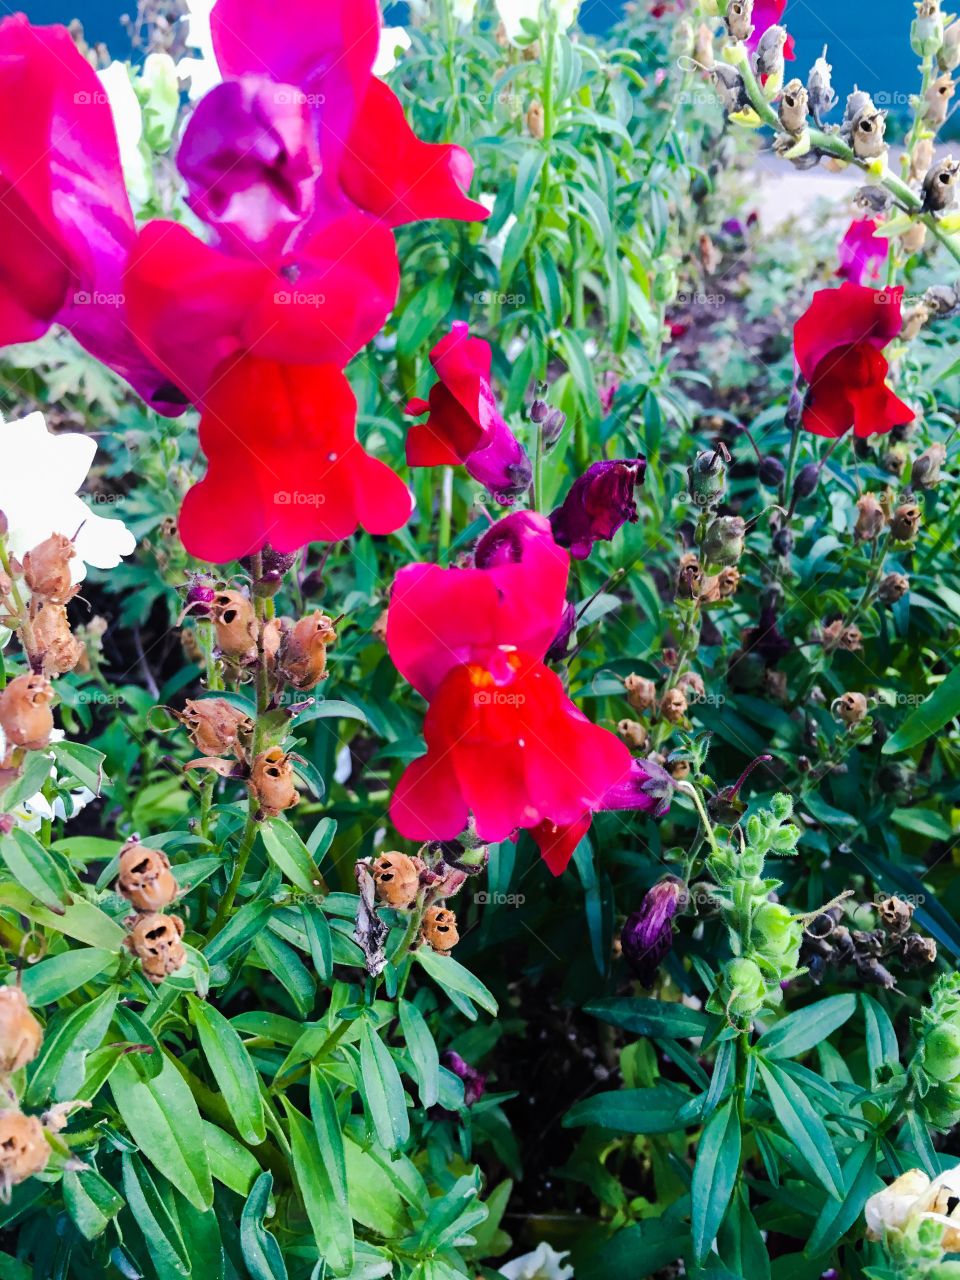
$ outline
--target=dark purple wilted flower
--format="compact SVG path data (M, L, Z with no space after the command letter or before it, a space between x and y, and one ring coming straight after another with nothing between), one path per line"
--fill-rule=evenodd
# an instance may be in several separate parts
M631 761L630 770L624 779L614 785L605 793L598 808L603 811L625 811L630 810L652 814L656 818L662 817L668 812L673 795L674 783L670 774L652 759L636 758Z
M441 1059L442 1064L460 1078L464 1084L464 1100L466 1105L472 1107L483 1097L486 1090L486 1074L477 1070L469 1064L455 1051L449 1050L442 1054Z
M635 975L644 987L650 987L662 962L672 948L673 918L686 903L687 891L684 882L671 874L648 890L638 911L628 916L621 933L621 946L623 955Z
M599 389L599 397L602 410L605 416L611 413L615 399L620 387L620 383L615 374L608 371L602 380Z
M578 559L588 558L595 540L609 541L625 522L636 522L638 515L634 495L635 488L644 481L646 458L640 456L633 460L606 460L595 462L573 484L562 504L551 513L550 519L555 539L559 545L570 548L571 555Z
M216 592L214 588L198 579L194 579L190 584L187 591L185 606L194 616L204 617L209 615L209 607L215 599Z

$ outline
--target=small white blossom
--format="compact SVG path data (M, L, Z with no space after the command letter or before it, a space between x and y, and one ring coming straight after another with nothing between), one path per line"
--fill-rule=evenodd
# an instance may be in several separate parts
M412 43L411 38L407 30L402 27L383 27L380 33L380 41L377 56L372 69L374 75L380 77L387 75L398 64L398 52L403 52L409 49Z
M210 19L215 0L190 0L188 19L189 27L187 47L198 52L193 55L181 58L177 65L177 71L181 79L190 79L189 97L195 102L222 81L214 50Z
M115 60L97 73L110 105L118 140L121 164L126 185L134 207L139 209L150 196L150 182L149 167L141 146L143 124L141 107L132 83L128 64Z
M946 1252L960 1251L960 1216L956 1213L960 1196L960 1164L931 1179L920 1169L909 1170L867 1200L864 1209L868 1239L882 1240L886 1237L903 1235L924 1221L934 1221L942 1226L941 1248Z
M572 1280L574 1273L573 1266L563 1264L569 1252L558 1252L546 1241L540 1243L535 1251L521 1256L499 1266L499 1272L509 1280Z

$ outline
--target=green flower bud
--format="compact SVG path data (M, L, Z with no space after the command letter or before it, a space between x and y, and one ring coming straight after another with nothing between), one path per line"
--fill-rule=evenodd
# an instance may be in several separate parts
M699 453L688 470L688 481L691 494L697 502L704 505L718 501L723 495L726 485L726 468L720 450L708 450Z
M723 971L723 978L726 1005L732 1015L742 1017L749 1017L758 1012L765 1002L767 994L766 982L759 967L753 960L744 957L732 959L725 964Z
M746 526L744 520L738 516L718 516L712 521L707 529L702 546L702 558L706 564L720 567L737 565L744 552Z
M668 263L660 267L654 281L654 294L657 301L663 303L671 303L676 296L678 285L678 278L676 269L673 264Z
M148 144L154 152L164 152L170 147L180 107L179 84L175 65L171 55L164 53L151 53L146 57L139 81L136 86L143 110L144 130Z
M803 924L787 907L778 903L766 902L757 911L753 921L754 942L758 951L771 960L781 960L792 955L791 967L796 967L803 931Z
M952 1128L960 1117L960 1085L951 1083L949 1084L939 1084L929 1091L923 1100L922 1107L928 1121L933 1127L944 1130Z
M927 1074L936 1080L943 1082L954 1081L960 1074L960 1028L954 1022L945 1022L928 1030L924 1036L923 1049L923 1067Z
M939 51L944 39L944 25L939 0L919 0L916 6L918 13L911 26L911 47L918 57L935 56Z

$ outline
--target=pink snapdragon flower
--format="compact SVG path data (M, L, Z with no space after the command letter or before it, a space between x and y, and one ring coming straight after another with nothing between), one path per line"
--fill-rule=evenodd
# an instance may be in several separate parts
M852 220L838 245L839 266L836 275L857 285L875 284L879 280L881 271L889 256L889 239L876 234L879 224L872 217Z

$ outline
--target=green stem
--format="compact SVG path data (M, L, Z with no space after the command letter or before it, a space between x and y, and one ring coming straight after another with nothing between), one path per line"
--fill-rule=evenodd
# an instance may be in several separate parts
M707 841L710 847L712 855L719 859L723 858L711 823L698 788L694 784L680 780L676 785L677 789L692 799L699 815Z

